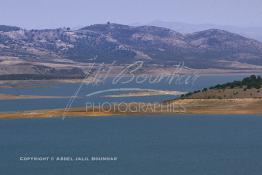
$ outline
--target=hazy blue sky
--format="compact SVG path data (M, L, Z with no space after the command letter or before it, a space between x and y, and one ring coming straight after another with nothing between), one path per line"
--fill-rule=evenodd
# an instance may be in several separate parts
M15 25L27 28L51 28L67 26L72 27L84 26L95 23L104 23L108 21L119 23L130 24L138 22L141 23L147 23L156 20L174 21L198 24L201 23L210 23L224 25L253 26L262 26L262 0L0 0L0 24Z

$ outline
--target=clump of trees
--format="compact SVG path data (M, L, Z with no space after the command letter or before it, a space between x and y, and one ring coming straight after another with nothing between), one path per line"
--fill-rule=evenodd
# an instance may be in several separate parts
M260 89L262 84L262 78L260 76L252 75L249 77L245 78L241 81L236 81L228 83L222 84L223 85L219 84L218 85L208 88L211 89L223 89L230 88L230 89L237 88L253 89L252 88Z

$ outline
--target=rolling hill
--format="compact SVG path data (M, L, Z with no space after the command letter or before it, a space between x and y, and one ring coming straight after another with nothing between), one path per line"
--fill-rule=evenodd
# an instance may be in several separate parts
M219 84L215 86L209 88L205 88L201 90L190 92L181 96L182 99L229 99L250 98L262 98L262 78L259 76L252 75L249 77L247 77L240 81L236 81L223 84Z
M33 30L28 30L17 27L0 25L0 75L3 74L3 69L7 67L6 60L20 60L14 64L19 69L19 65L35 67L31 62L60 63L67 62L73 65L77 62L86 63L96 62L97 63L111 63L115 60L117 64L125 64L140 60L144 61L148 65L153 65L171 66L183 62L188 67L199 69L200 68L237 69L242 66L262 66L262 43L258 41L244 37L240 35L217 29L210 29L189 34L182 34L167 28L152 26L132 26L110 23L105 24L97 24L85 27L75 30L68 28ZM13 66L14 62L8 61ZM5 66L1 64L5 60Z

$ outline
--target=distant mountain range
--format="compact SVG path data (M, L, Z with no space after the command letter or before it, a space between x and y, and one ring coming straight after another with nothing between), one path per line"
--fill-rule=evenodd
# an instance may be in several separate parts
M36 30L27 30L16 27L0 25L0 75L6 67L3 66L3 61L7 65L6 60L18 60L20 66L22 60L29 62L57 62L72 61L72 65L76 62L87 63L93 62L102 63L111 63L115 60L117 64L127 64L139 60L143 60L147 65L154 64L167 66L171 66L180 62L184 62L186 66L193 68L226 68L230 64L235 63L253 65L262 65L262 43L256 40L247 38L238 34L233 33L218 29L211 29L187 34L183 34L168 28L152 26L132 26L110 23L106 24L97 24L74 30L67 28ZM13 62L9 61L10 65Z
M192 24L180 22L164 21L158 20L153 21L142 25L149 25L150 25L162 27L169 28L178 32L183 33L183 34L196 32L211 29L218 29L225 30L230 32L239 34L249 38L255 39L262 42L262 27L242 27L230 25L225 25L205 24ZM137 23L137 24L134 25L141 25Z

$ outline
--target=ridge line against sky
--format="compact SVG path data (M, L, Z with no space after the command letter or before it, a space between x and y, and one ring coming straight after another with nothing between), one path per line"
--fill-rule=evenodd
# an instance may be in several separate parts
M28 29L58 28L61 27L78 27L110 21L123 24L141 23L145 24L155 20L172 21L176 21L193 24L204 24L227 25L246 27L262 27L262 0L153 0L71 0L0 0L0 24L17 26Z

